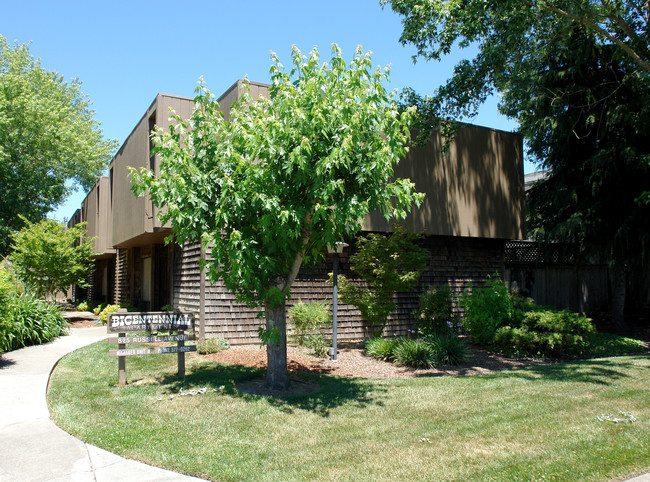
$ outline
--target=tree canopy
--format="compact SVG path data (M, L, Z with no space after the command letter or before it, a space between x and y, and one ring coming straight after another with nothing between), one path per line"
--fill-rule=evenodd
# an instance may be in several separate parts
M206 264L207 275L215 283L220 277L241 302L265 309L268 362L267 383L274 388L286 388L289 382L286 367L286 334L285 301L289 298L291 286L302 265L312 266L323 259L327 247L359 231L365 215L379 208L389 217L403 218L413 201L420 201L422 196L413 193L413 184L409 180L393 179L393 166L406 154L412 110L399 112L393 98L383 85L389 74L388 68L371 71L371 56L358 48L349 64L344 61L340 49L334 44L330 63L321 63L316 48L306 57L294 46L291 57L293 66L288 73L274 53L268 98L251 99L247 92L230 107L228 119L205 85L199 84L192 119L176 118L168 133L159 130L155 136L156 152L161 157L160 176L145 170L133 174L134 189L139 195L148 190L155 205L168 207L162 214L163 221L170 221L179 242L200 241L213 256Z
M451 78L430 97L422 97L410 90L405 96L410 103L417 104L425 115L424 122L449 127L448 119L474 116L489 94L500 93L499 111L518 121L530 155L549 175L529 193L531 232L540 239L576 242L587 255L599 254L615 268L613 316L616 325L621 329L625 291L625 265L639 259L647 250L650 150L648 141L650 78L648 39L648 5L630 1L507 0L503 1L466 0L462 1L393 0L389 3L395 11L405 16L401 42L415 44L419 55L427 59L439 59L455 46L477 48L476 57L458 62Z
M646 261L650 242L650 205L642 201L643 193L650 191L650 104L641 100L650 97L650 86L629 59L620 55L612 45L601 45L584 32L577 31L566 45L556 44L556 55L549 57L547 66L533 85L529 85L526 96L506 96L504 103L506 108L520 113L520 129L528 140L529 150L537 156L547 170L546 178L531 189L528 196L529 220L532 235L538 239L570 241L581 247L583 254L612 262L614 286L613 320L618 330L624 330L623 315L625 296L625 265L632 267Z
M522 87L511 83L512 78L528 78L530 83L535 81L538 63L547 57L557 42L565 42L577 28L586 29L589 35L602 45L612 45L633 64L641 76L650 77L650 58L648 20L650 14L646 5L630 0L605 1L601 0L570 1L566 0L445 0L382 0L382 5L389 4L396 13L404 16L403 23L404 27L400 40L403 44L412 43L417 49L417 56L429 60L439 60L457 46L463 48L475 46L478 52L474 58L458 61L453 76L431 96L421 97L413 91L407 91L406 98L410 103L419 104L420 109L430 120L438 117L451 119L470 118L477 114L479 107L491 94L507 92Z
M25 220L27 226L13 235L12 251L10 259L18 276L38 297L58 291L64 293L70 285L75 284L82 287L89 286L89 277L93 264L92 257L94 253L92 239L86 237L86 223L80 223L70 228L54 220L43 220L35 224Z
M55 72L45 70L30 54L28 45L11 45L0 35L0 184L3 190L0 200L0 255L8 254L10 234L25 225L20 215L32 222L38 221L63 201L77 185L89 190L105 169L117 144L104 139L98 122L94 120L90 101L80 90L81 82L77 79L67 82Z

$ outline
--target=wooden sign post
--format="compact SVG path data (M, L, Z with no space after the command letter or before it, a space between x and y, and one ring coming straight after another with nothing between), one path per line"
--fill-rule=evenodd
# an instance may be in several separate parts
M118 333L117 338L109 338L107 343L118 344L118 350L109 350L109 356L118 357L118 386L126 386L126 356L133 356L170 353L177 353L178 375L185 376L185 353L196 351L196 346L185 346L185 341L197 339L194 334L185 334L187 330L194 332L194 315L190 313L174 312L159 312L131 313L123 311L119 311L108 315L108 333ZM177 342L176 346L141 348L127 348L127 344L138 343L157 343L159 342ZM176 332L176 334L166 335L157 335L163 331ZM146 333L146 335L127 336L127 333Z

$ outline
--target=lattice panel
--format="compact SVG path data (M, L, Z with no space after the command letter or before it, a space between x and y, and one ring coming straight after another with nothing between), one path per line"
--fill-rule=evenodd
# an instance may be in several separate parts
M513 265L541 264L564 265L572 265L576 263L576 257L577 251L574 245L562 244L539 243L528 241L507 241L505 248L505 263Z

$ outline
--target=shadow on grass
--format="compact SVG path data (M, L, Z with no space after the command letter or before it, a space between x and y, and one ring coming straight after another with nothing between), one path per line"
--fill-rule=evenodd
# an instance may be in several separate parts
M362 408L372 405L380 406L383 404L381 400L382 395L387 392L386 388L367 380L327 375L303 373L299 375L300 379L320 385L321 389L312 393L296 395L290 395L279 397L265 397L274 406L287 413L292 413L295 409L311 411L323 417L329 416L331 409L346 405L353 405L358 408Z
M304 410L311 411L326 418L333 408L350 404L361 408L371 404L381 405L380 396L387 389L366 380L318 374L299 373L291 375L292 379L318 385L320 389L311 393L275 396L265 395L254 395L240 392L235 385L239 383L264 377L267 370L240 365L216 364L196 366L183 379L174 374L161 378L159 384L164 387L165 393L178 394L181 389L186 390L206 387L209 390L216 390L227 395L237 397L246 402L251 402L264 399L271 405L287 413L291 413L295 410Z
M583 383L602 385L610 385L613 381L628 378L632 375L627 374L625 369L639 369L632 361L593 359L588 359L574 362L552 364L505 371L488 375L489 377L516 378L537 381L553 381Z

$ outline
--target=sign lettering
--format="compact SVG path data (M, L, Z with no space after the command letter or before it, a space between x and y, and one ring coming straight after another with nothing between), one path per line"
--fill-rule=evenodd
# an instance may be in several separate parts
M133 356L157 354L174 353L184 353L197 351L195 345L190 346L173 346L165 347L143 348L128 349L110 350L109 352L109 356L117 357L124 356Z
M159 335L137 336L129 336L110 338L107 339L108 343L115 344L142 343L176 342L181 341L189 341L196 340L196 335L189 335Z
M194 330L194 315L190 313L170 312L152 312L148 313L111 313L108 317L108 333L135 332L148 332L171 331Z
M109 338L108 343L118 344L118 350L109 350L109 356L118 358L118 386L126 386L126 356L132 356L171 353L177 353L178 359L178 376L185 377L185 353L197 351L195 345L185 346L185 340L196 340L196 335L182 333L187 330L194 331L194 315L190 313L170 312L128 313L123 310L108 315L108 332L120 334L115 338ZM149 348L126 348L129 343L158 343L160 342L177 342L177 346L169 346ZM145 332L149 335L127 336L127 332ZM157 335L162 331L177 331L177 334L167 335Z

